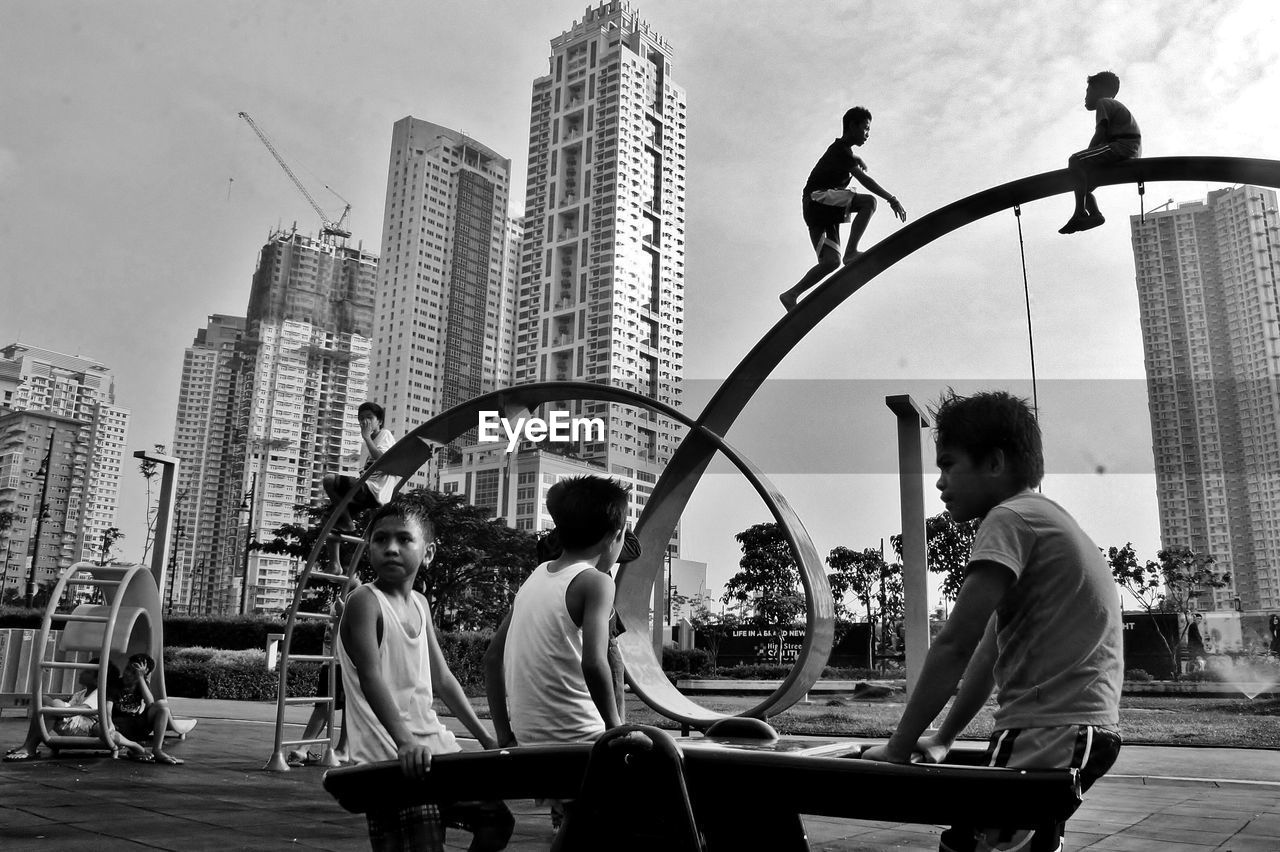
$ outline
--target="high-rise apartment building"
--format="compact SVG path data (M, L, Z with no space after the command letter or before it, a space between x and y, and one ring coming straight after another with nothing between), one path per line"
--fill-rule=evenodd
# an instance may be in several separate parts
M584 18L552 41L548 74L533 81L528 175L515 358L517 383L573 379L626 388L674 406L680 402L683 355L686 137L686 96L673 79L671 47L625 2L607 2L586 10ZM675 423L648 410L585 402L568 407L571 416L604 420L604 435L585 437L571 450L635 486L634 511L638 511L673 452L678 435Z
M195 614L221 612L228 598L222 566L230 565L238 552L235 519L241 500L240 480L229 476L240 453L234 419L235 402L238 397L238 347L245 331L246 318L214 314L185 351L171 454L180 459L176 486L175 529L172 563L174 568L166 588L169 607Z
M36 558L37 582L45 582L74 562L98 558L104 532L114 525L130 411L114 404L114 376L109 368L95 360L14 343L0 351L0 512L10 512L11 525L0 533L5 539L5 585L23 573L29 551ZM46 489L41 469L48 471L44 518L38 545L34 544L41 491Z
M395 123L392 138L375 313L370 398L386 409L386 424L399 439L436 414L490 390L512 383L511 341L514 336L516 279L514 246L519 245L520 223L508 216L510 161L463 133L408 116ZM430 483L426 469L414 477L412 485Z
M176 543L184 577L175 590L175 606L197 612L286 611L292 600L301 560L247 548L249 542L271 540L275 529L296 520L295 506L325 501L321 483L324 473L355 469L361 443L356 411L368 388L370 339L377 258L361 248L301 234L295 230L274 232L260 252L245 319L214 316L184 360L182 400L175 427L175 450L184 470L179 492L185 538ZM227 420L200 422L202 406L220 407L228 413Z
M1213 555L1218 565L1231 573L1231 586L1202 594L1199 603L1205 609L1273 610L1280 608L1280 299L1276 279L1280 252L1274 191L1245 186L1211 192L1206 199L1130 218L1150 406L1162 543Z

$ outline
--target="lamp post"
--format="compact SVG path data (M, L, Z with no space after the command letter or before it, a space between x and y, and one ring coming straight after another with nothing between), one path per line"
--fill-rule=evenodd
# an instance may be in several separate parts
M248 515L246 526L246 533L243 551L243 561L242 570L243 574L239 608L240 614L245 614L247 590L249 583L249 557L253 534L254 502L256 489L257 473L254 472L251 482L251 486L242 503L242 509L247 509Z
M51 425L48 445L46 454L37 475L42 476L42 483L37 512L36 526L33 540L29 548L30 560L27 582L27 590L25 600L26 607L31 608L34 603L38 558L46 506L49 472L51 464L53 446L56 436L56 428Z

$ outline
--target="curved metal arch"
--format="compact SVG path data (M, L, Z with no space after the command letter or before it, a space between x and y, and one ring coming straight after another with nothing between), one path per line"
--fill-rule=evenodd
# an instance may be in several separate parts
M806 633L796 665L776 690L742 715L765 717L777 714L801 699L817 680L830 655L834 636L834 607L822 559L794 509L766 475L721 437L671 406L631 391L602 384L570 381L534 383L495 391L460 404L419 426L389 449L365 473L362 479L379 472L408 479L432 456L434 445L447 443L476 427L480 411L497 411L511 420L548 403L575 400L607 402L651 409L688 427L713 452L722 452L748 479L783 530L800 567L801 580L806 596ZM675 720L699 728L726 716L699 706L678 691L666 676L648 638L648 631L638 627L649 622L651 586L620 581L634 565L646 561L661 568L670 531L659 543L645 545L645 554L621 570L615 607L624 625L633 627L618 637L633 691L656 710ZM322 534L311 559L317 558L325 538ZM337 515L334 511L326 524L325 532ZM344 508L349 496L335 508Z
M724 381L696 421L703 428L691 431L677 449L650 496L636 529L644 554L656 553L669 540L700 478L714 455L714 447L705 439L708 434L726 435L758 388L792 349L827 315L862 286L899 261L941 237L996 212L1054 195L1072 192L1075 179L1064 169L1015 180L977 193L940 208L901 229L866 251L857 261L832 275L764 335ZM1185 180L1244 183L1280 188L1280 161L1244 158L1189 156L1130 160L1098 170L1092 175L1096 186L1128 183ZM643 596L653 587L662 565L641 556L619 578L619 596L630 599Z

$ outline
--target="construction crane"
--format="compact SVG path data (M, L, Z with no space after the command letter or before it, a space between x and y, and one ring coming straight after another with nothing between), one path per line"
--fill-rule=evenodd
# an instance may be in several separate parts
M265 134L246 111L237 113L252 129L318 215L322 222L322 236L334 236L345 239L352 235L344 226L352 205L326 185L327 189L345 203L345 209L337 221L330 220L302 182L295 174Z

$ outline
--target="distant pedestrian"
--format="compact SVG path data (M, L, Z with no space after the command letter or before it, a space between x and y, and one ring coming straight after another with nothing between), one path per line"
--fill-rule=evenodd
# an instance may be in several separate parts
M851 180L857 180L864 188L886 200L897 217L904 222L908 215L897 199L868 175L865 161L852 153L852 146L862 146L870 136L871 111L856 105L843 115L842 135L829 145L812 170L802 192L802 213L818 261L795 286L780 295L780 300L788 312L794 309L800 296L841 265L839 225L852 219L842 263L853 263L861 254L858 245L876 208L875 197L847 189Z
M1269 627L1271 635L1270 651L1272 655L1280 656L1280 614L1273 614L1270 618Z
M1141 133L1136 121L1128 109L1115 98L1120 86L1119 78L1109 70L1088 77L1084 108L1097 114L1094 134L1087 148L1070 155L1067 166L1075 178L1075 208L1072 216L1059 231L1063 235L1095 228L1105 223L1092 191L1094 186L1092 172L1096 168L1141 156Z

